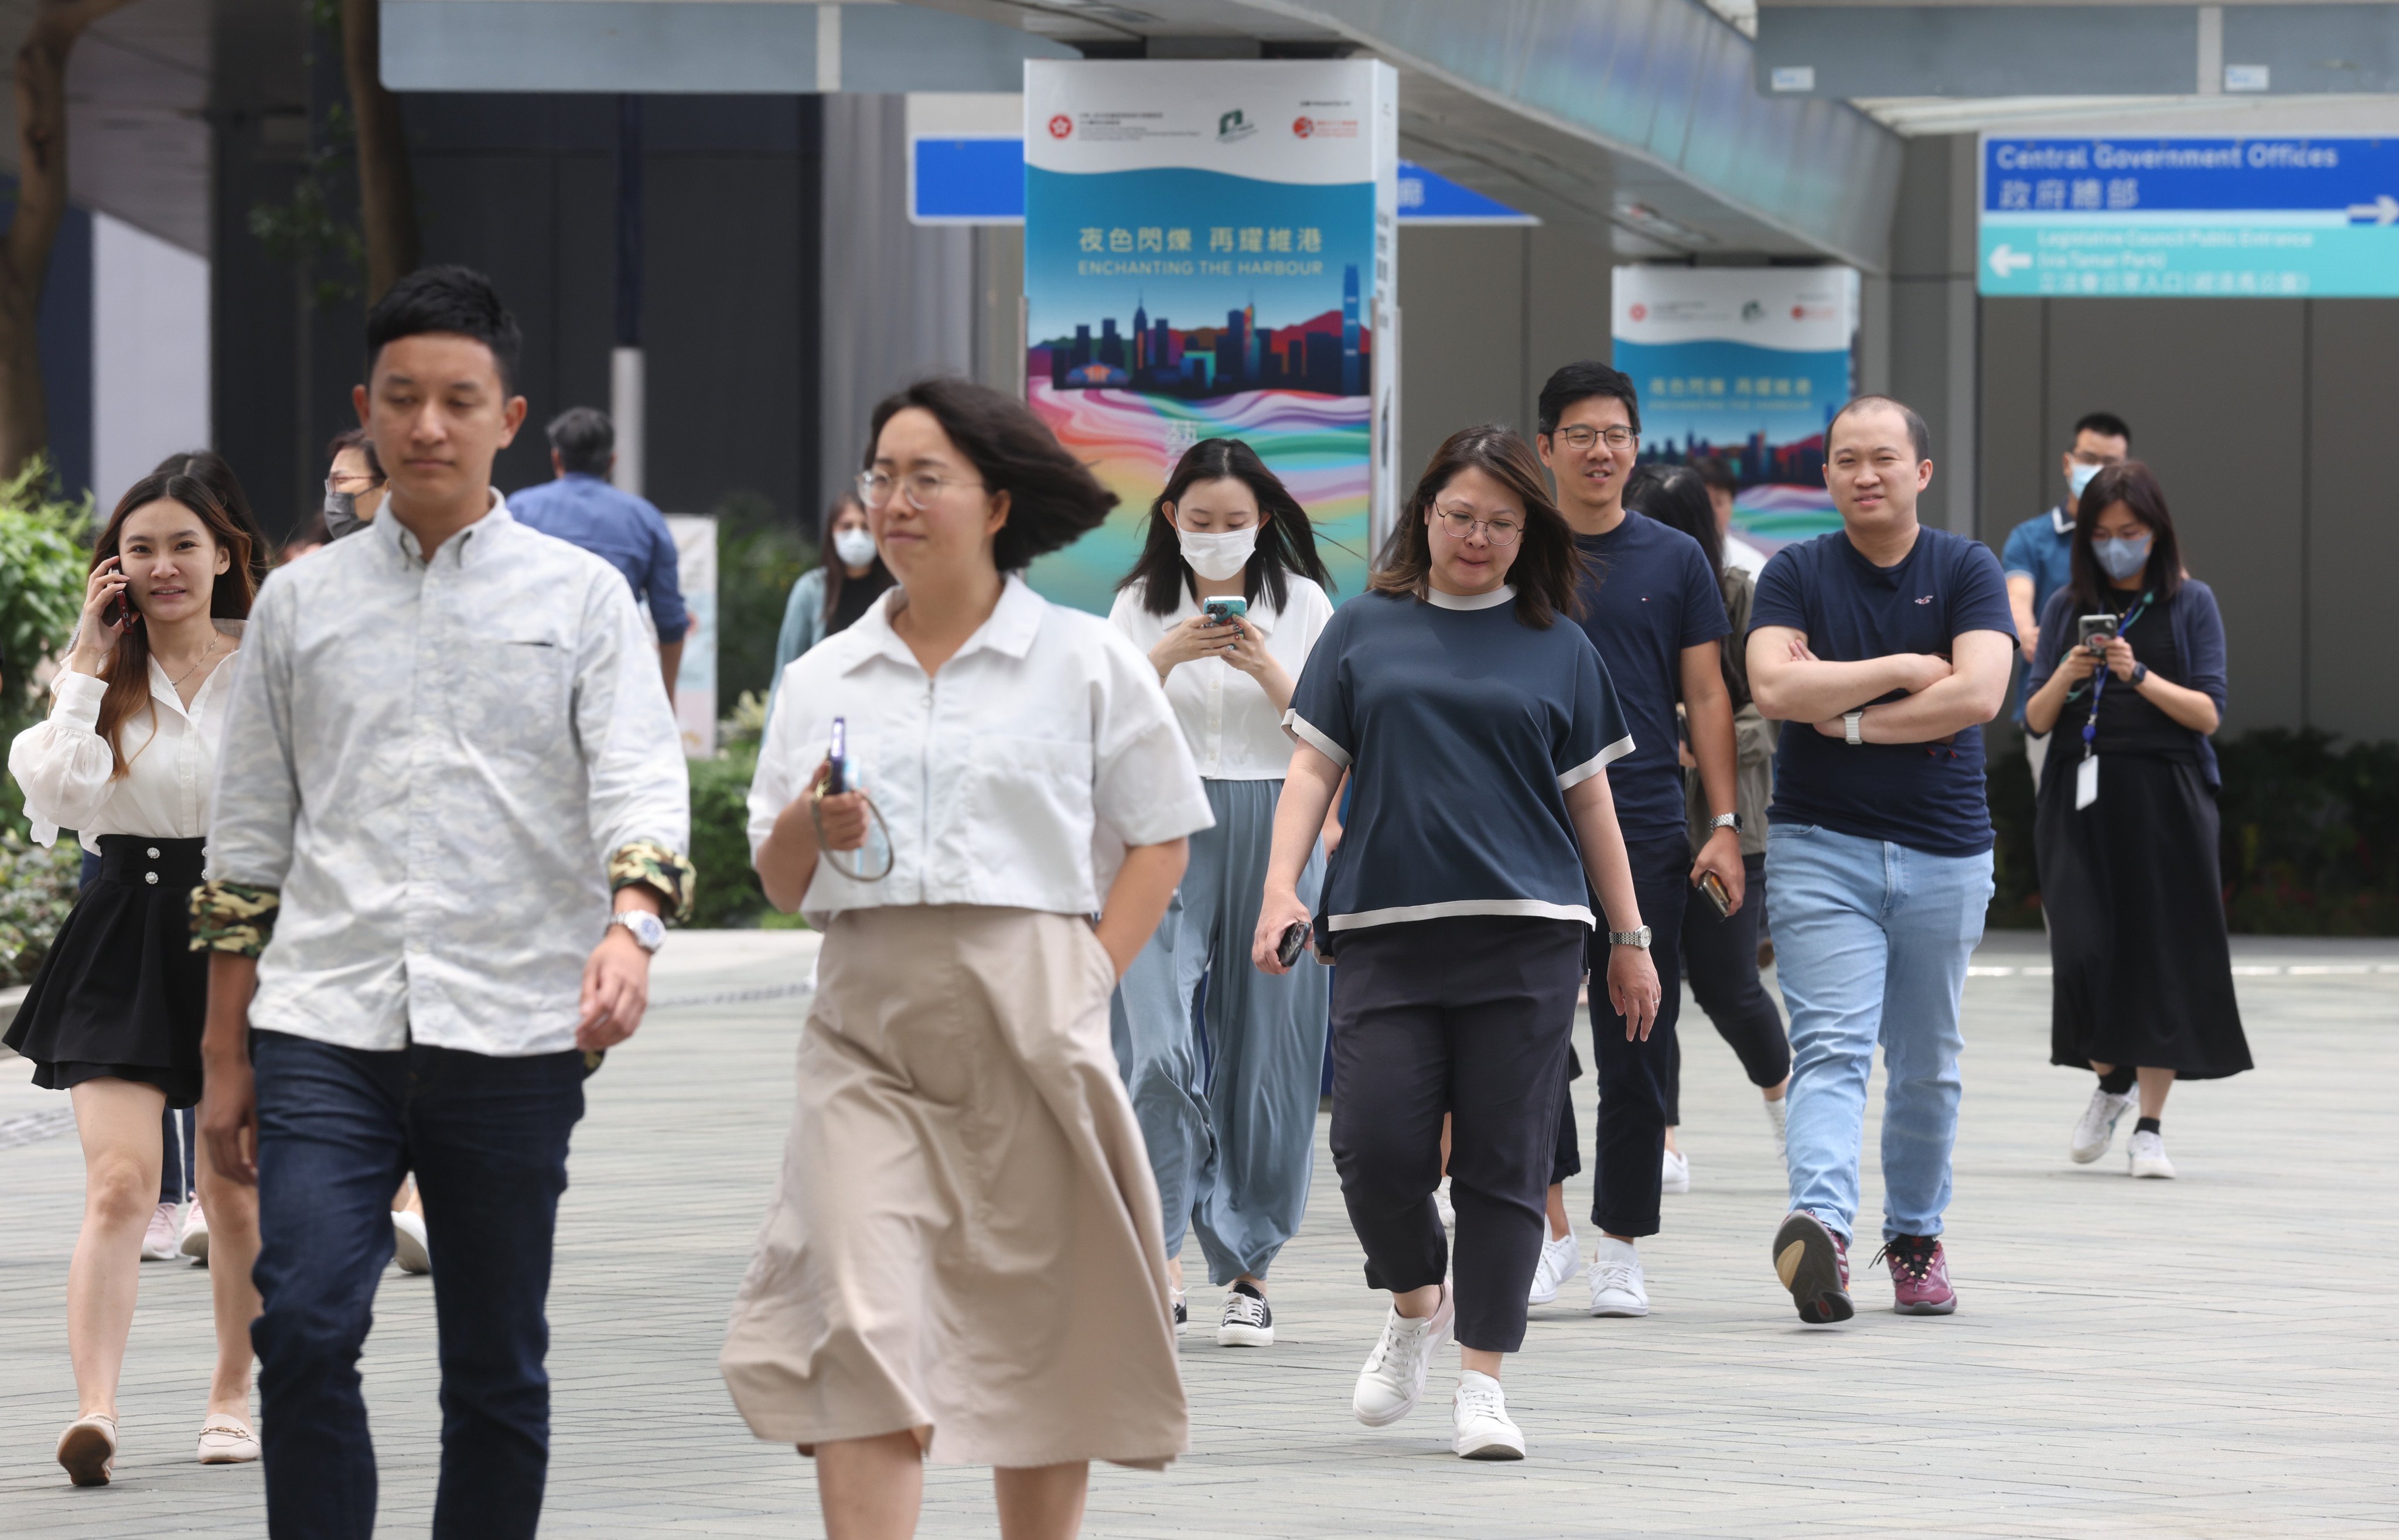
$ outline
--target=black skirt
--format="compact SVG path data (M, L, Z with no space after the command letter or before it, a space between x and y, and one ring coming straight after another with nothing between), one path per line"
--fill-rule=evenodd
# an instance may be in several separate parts
M102 834L100 874L81 894L40 967L4 1041L35 1065L34 1084L58 1089L103 1076L129 1079L158 1087L173 1108L195 1106L201 1091L200 1042L206 1016L208 956L190 950L189 898L202 879L204 840Z
M2053 957L2053 1063L2088 1071L2090 1063L2170 1069L2184 1080L2222 1077L2253 1068L2235 998L2221 896L2217 805L2192 759L2132 753L2101 754L2098 799L2086 810L2073 807L2079 742L2052 754L2045 767L2037 810L2036 848Z

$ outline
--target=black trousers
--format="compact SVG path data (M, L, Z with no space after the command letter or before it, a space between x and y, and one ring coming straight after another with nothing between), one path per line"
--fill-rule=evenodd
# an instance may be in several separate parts
M1332 1004L1334 1069L1331 1147L1353 1228L1365 1252L1368 1286L1401 1292L1440 1283L1449 1269L1448 1245L1431 1196L1442 1177L1441 1135L1443 1114L1453 1117L1449 1172L1457 1229L1455 1335L1466 1348L1502 1353L1518 1350L1525 1336L1527 1295L1545 1235L1546 1186L1588 930L1577 921L1465 915L1339 932Z
M1651 958L1661 986L1660 1008L1648 1038L1627 1042L1624 1019L1614 1010L1607 998L1606 922L1592 938L1590 1006L1599 1095L1593 1153L1594 1196L1592 1221L1606 1234L1635 1238L1660 1230L1660 1192L1670 1072L1676 1057L1675 1024L1680 1004L1680 941L1691 860L1686 834L1626 842L1642 920L1652 929ZM1579 1169L1571 1099L1564 1101L1553 1143L1552 1182Z
M1790 1074L1791 1053L1783 1018L1760 981L1756 959L1758 927L1765 910L1765 859L1762 854L1743 857L1746 892L1742 907L1730 916L1721 916L1703 894L1689 894L1680 935L1683 961L1694 997L1739 1059L1748 1078L1761 1089L1780 1084ZM1667 1067L1664 1098L1666 1125L1679 1127L1679 1074L1681 1058L1678 1041Z

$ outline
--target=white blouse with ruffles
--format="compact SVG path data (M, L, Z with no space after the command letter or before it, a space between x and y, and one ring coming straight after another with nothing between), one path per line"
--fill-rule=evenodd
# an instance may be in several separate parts
M150 660L150 709L128 720L119 730L129 773L113 780L114 757L96 727L107 681L71 670L61 671L52 684L53 705L48 719L20 733L10 746L7 767L23 790L26 810L37 844L52 845L61 829L76 830L83 848L97 853L101 834L127 834L182 839L206 837L212 805L218 746L242 654L238 649L219 663L186 707L156 657Z

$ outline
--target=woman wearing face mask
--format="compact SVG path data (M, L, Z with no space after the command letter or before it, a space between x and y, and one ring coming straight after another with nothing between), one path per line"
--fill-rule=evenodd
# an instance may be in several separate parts
M1568 623L1583 563L1533 452L1511 429L1486 426L1456 433L1437 451L1401 517L1367 593L1338 610L1308 659L1285 722L1297 737L1280 805L1252 961L1274 975L1285 929L1312 920L1299 885L1345 768L1355 791L1316 922L1334 945L1332 1151L1371 1286L1391 1291L1391 1314L1354 1387L1353 1413L1369 1427L1399 1422L1420 1399L1431 1356L1455 1331L1464 1369L1453 1405L1455 1452L1474 1459L1522 1459L1525 1448L1498 1383L1504 1357L1521 1347L1539 1251L1573 1020L1588 954L1632 1034L1648 1035L1660 993L1604 767L1633 748L1604 666L1582 628ZM1435 1207L1444 1112L1453 1114L1449 1170L1457 1224L1455 1289L1443 1282L1452 1259ZM1593 890L1607 919L1606 949L1592 947Z
M1128 972L1112 1008L1112 1032L1161 1196L1177 1331L1187 1323L1181 1251L1195 1224L1213 1284L1228 1288L1216 1334L1219 1345L1270 1345L1274 1330L1264 1277L1304 1217L1312 1169L1326 1019L1326 970L1310 957L1282 977L1261 976L1247 964L1290 747L1280 723L1310 650L1333 613L1307 514L1248 445L1235 439L1207 439L1186 452L1151 510L1143 555L1120 585L1109 621L1151 660L1195 759L1216 823L1192 838L1190 864L1165 919ZM1240 600L1247 612L1228 624L1212 624L1201 605L1213 599ZM1311 854L1299 881L1304 893L1321 886L1321 858ZM1206 1073L1192 1007L1205 986Z
M2038 653L2027 677L2026 726L2053 737L2039 791L2035 849L2053 960L2053 1063L2097 1073L2099 1082L2069 1143L2073 1160L2089 1164L2107 1153L2122 1114L2139 1104L2129 1160L2133 1177L2174 1178L2162 1139L2162 1112L2174 1081L2232 1075L2252 1067L2232 984L2218 863L2217 762L2208 737L2218 728L2226 697L2226 648L2221 616L2208 586L2187 576L2162 487L2145 464L2130 461L2101 469L2078 502L2070 581L2045 607ZM2087 643L2078 640L2084 616L2112 616Z
M818 566L804 574L793 587L778 637L769 700L770 707L786 666L829 637L846 630L893 584L892 576L877 551L866 510L853 493L844 492L827 511Z
M49 719L17 736L8 758L41 844L71 826L102 866L69 914L5 1038L34 1065L35 1085L70 1090L87 1168L86 1210L68 1280L68 1335L80 1407L57 1444L57 1458L77 1486L107 1484L117 1450L116 1393L136 1298L144 1224L152 1218L164 1152L161 1111L194 1106L201 1089L199 1046L207 998L206 954L190 950L187 900L200 875L218 743L251 599L251 539L200 480L153 474L129 489L99 538L77 641L55 683ZM203 1155L197 1184L212 1219L218 1264L210 1269L219 1353L197 1449L202 1464L254 1461L260 1450L247 1419L258 1213L253 1189L218 1180Z
M896 1540L915 1529L926 1458L995 1466L1001 1534L1011 1540L1062 1540L1078 1528L1091 1460L1160 1466L1188 1441L1154 1185L1108 1041L1108 995L1163 915L1209 806L1153 669L1105 624L1036 596L1021 570L1099 524L1114 500L1016 399L955 379L914 385L878 406L861 495L897 583L859 622L791 665L772 711L749 802L754 862L767 898L823 931L822 977L799 1043L798 1103L780 1182L738 1299L720 1367L752 1431L815 1455L826 1531L835 1540Z

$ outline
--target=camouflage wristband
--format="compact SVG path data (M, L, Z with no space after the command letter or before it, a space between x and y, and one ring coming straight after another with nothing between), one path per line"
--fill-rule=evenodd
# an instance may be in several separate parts
M197 952L220 952L257 958L271 938L279 905L278 890L219 880L208 882L191 891L190 904L192 932L191 950Z
M669 907L665 918L679 922L689 921L693 908L696 870L689 860L656 842L635 841L617 849L609 858L607 870L611 891L639 885L655 890Z

